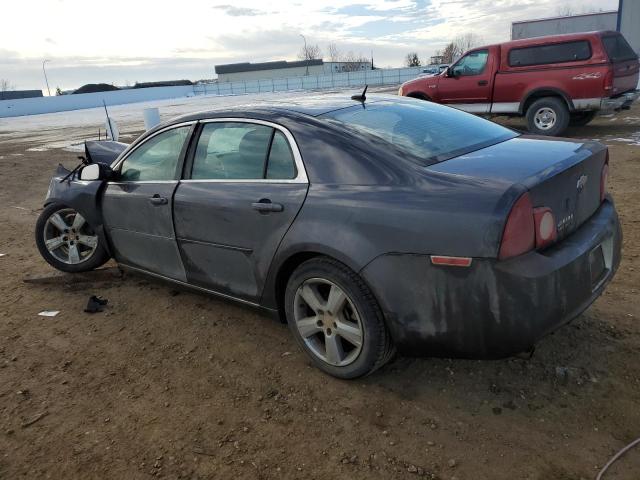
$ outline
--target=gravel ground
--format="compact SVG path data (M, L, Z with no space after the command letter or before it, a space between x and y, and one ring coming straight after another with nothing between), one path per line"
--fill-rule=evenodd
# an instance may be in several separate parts
M586 127L569 131L568 136L600 139L611 146L610 188L617 202L625 236L622 266L603 296L579 318L541 341L532 357L489 361L399 358L367 379L349 382L336 380L317 371L296 347L285 326L252 310L136 276L120 277L116 268L78 277L58 275L40 258L33 241L33 229L51 174L58 162L73 167L76 153L59 149L96 133L98 122L89 127L72 114L57 115L68 123L61 127L48 116L0 122L0 254L0 368L0 478L53 478L72 479L113 478L386 479L390 478L589 480L615 452L640 435L640 301L640 234L640 106L622 115L599 119ZM617 462L605 479L639 479L640 447ZM105 312L91 315L82 312L92 293L110 299ZM134 135L142 122L132 117L120 123L124 135ZM55 318L37 316L41 310L61 310ZM49 276L35 283L23 283L25 276Z

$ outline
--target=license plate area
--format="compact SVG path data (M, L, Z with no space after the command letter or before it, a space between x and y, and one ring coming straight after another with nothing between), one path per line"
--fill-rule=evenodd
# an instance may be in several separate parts
M605 279L609 271L603 250L603 245L601 244L594 248L589 254L589 262L591 282L592 290L596 290Z

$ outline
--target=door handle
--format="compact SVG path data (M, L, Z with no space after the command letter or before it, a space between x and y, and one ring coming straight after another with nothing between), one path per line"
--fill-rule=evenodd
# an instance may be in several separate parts
M268 199L261 199L260 201L252 203L252 208L262 213L277 212L282 212L284 209L284 205L277 203L273 203Z
M488 85L488 81L486 80L481 80L477 82L479 86L484 86Z
M150 203L154 205L164 205L168 204L168 199L157 194L156 194L149 198Z

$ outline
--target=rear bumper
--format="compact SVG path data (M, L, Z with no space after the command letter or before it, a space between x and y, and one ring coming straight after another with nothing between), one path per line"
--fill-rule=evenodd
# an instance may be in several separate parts
M603 98L601 101L601 113L605 113L614 111L618 111L622 109L629 109L633 102L634 102L640 98L640 90L634 90L612 98Z
M469 268L432 266L428 255L391 254L378 257L360 272L371 287L385 314L388 326L399 350L409 355L450 356L473 358L500 358L531 349L537 340L577 316L597 298L614 275L619 265L622 233L613 203L608 199L586 223L559 244L541 253L533 252L505 261L475 258ZM600 247L604 261L604 272L597 278L592 278L592 259Z

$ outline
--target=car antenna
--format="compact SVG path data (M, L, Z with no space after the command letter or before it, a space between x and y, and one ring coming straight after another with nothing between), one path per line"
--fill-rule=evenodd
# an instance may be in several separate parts
M368 88L368 85L365 85L365 87L362 93L358 95L352 95L351 98L353 100L360 101L364 103L366 100L366 92Z

